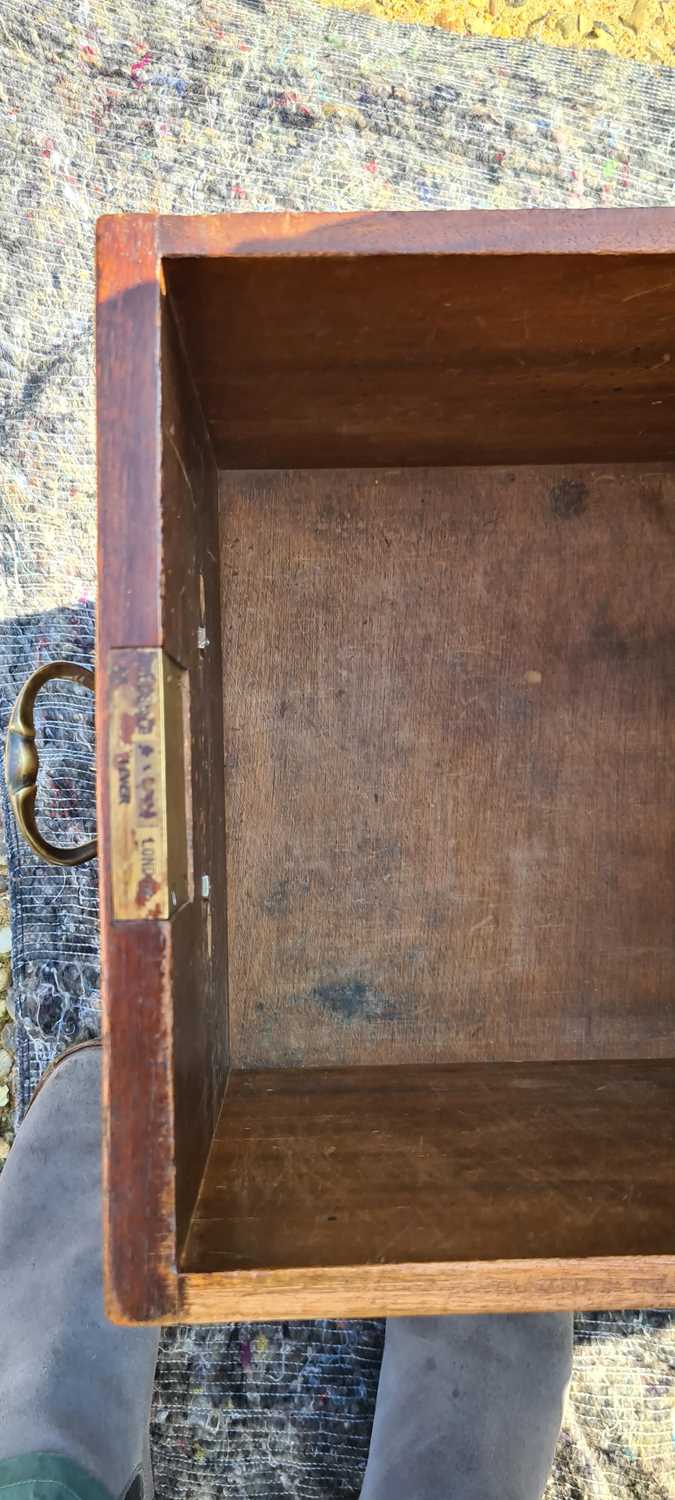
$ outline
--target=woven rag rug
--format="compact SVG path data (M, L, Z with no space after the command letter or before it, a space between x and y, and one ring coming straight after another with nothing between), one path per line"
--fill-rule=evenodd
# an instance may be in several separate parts
M596 54L577 55L532 44L482 40L317 8L303 0L55 0L5 0L0 17L0 418L0 699L4 729L11 701L28 672L50 657L91 660L94 628L93 235L98 212L131 210L342 209L669 204L675 196L675 75ZM163 1339L152 1424L158 1500L227 1497L303 1500L359 1495L383 1343L379 1322L321 1323L169 1329ZM668 1314L623 1312L579 1317L572 1397L547 1500L665 1500L675 1494L675 1455L671 1422L675 1384L675 1328ZM7 818L18 1116L49 1059L71 1039L98 1031L99 967L95 865L67 872L37 864ZM45 829L56 841L78 840L92 823L94 789L92 708L86 693L56 683L44 693L38 728L44 749L40 796Z

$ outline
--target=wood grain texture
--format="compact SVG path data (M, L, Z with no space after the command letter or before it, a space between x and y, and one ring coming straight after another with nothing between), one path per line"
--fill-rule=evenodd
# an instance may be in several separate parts
M191 898L176 928L176 954L173 987L176 1147L177 1243L179 1252L187 1230L221 1104L228 1066L228 983L226 909L223 716L218 528L218 481L211 445L170 310L165 307L162 328L162 591L165 631L177 658L187 668L190 700L188 760L191 774ZM208 881L208 895L204 896L203 881Z
M250 472L222 476L221 503L232 1053L235 1066L672 1056L675 1037L675 979L672 743L675 730L675 476L668 469L609 468Z
M351 1266L256 1272L185 1273L179 1276L180 1314L175 1320L184 1323L210 1323L222 1321L261 1321L298 1318L359 1318L451 1314L476 1314L595 1310L629 1307L665 1308L675 1306L675 1256L539 1261L528 1259L506 1262L379 1266Z
M105 1063L106 1270L108 1307L115 1319L141 1321L170 1317L177 1308L176 1256L187 1227L222 1096L227 1066L226 947L223 836L221 665L217 571L215 469L208 438L162 294L153 219L105 220L99 234L97 337L99 464L99 602L97 655L97 737ZM190 816L190 898L168 922L115 923L112 918L108 778L110 672L114 648L162 647L189 674L190 726L186 755L191 784L184 788ZM202 898L202 875L211 881L210 900ZM200 628L210 644L200 648Z
M219 464L224 467L636 461L675 458L672 416L675 379L669 332L675 316L675 255L530 254L526 260L504 247L504 254L416 253L413 244L401 255L279 255L260 258L253 250L219 258L166 260L167 285L178 316Z
M160 486L160 346L161 304L156 219L141 215L100 220L97 231L96 366L97 406L99 633L120 645L162 646L161 601L158 584L161 565L159 500ZM148 514L148 497L153 497L155 510ZM149 586L139 586L146 577Z
M97 720L104 986L107 1300L113 1318L134 1322L674 1304L672 1067L675 1032L672 824L675 371L668 335L675 315L675 212L573 213L108 218L100 223L97 331L100 581ZM189 897L170 921L112 922L106 777L110 651L158 646L189 675L188 805L190 841ZM228 1095L228 966L234 1065L274 1071L231 1075ZM624 1057L631 1064L540 1062ZM451 1059L481 1059L448 1073Z
M163 257L221 258L242 256L269 257L286 256L459 255L584 255L649 254L670 255L675 254L675 210L671 208L603 208L574 211L557 209L380 212L350 213L245 213L202 215L159 215L157 222L159 251Z
M108 774L110 647L162 644L161 611L159 376L160 299L155 224L151 219L112 220L100 230L97 247L98 544L97 681L97 782L99 861L101 901L104 1159L104 1231L107 1310L114 1320L170 1317L176 1312L174 1134L172 1059L173 1006L171 976L172 926L163 922L113 924L111 875L108 854L111 838Z
M182 1263L183 1270L212 1271L355 1265L603 1258L614 1255L671 1255L675 1250L675 1117L672 1109L675 1063L490 1064L447 1067L354 1068L347 1070L272 1070L231 1076Z

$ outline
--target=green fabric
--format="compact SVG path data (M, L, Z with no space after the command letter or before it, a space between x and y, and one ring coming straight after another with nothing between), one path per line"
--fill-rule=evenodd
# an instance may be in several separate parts
M113 1500L107 1490L77 1465L67 1459L54 1455L36 1453L0 1462L0 1500Z

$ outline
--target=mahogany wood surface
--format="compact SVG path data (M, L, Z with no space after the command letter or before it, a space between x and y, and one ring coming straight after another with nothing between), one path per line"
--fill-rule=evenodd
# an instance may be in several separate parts
M103 969L107 1301L113 1318L134 1322L674 1304L671 1066L673 1048L672 857L673 543L675 212L627 211L315 216L111 217L99 222L97 333L99 516L97 737ZM169 920L112 921L107 770L112 652L151 647L163 650L188 674L190 897ZM625 1062L555 1062L522 1088L497 1060L623 1057ZM442 1069L458 1058L488 1059L460 1087ZM518 1233L508 1237L505 1180L523 1209ZM350 1259L338 1259L336 1224L344 1213ZM232 1072L227 1095L229 981L232 1059L253 1073ZM352 1064L346 1074L311 1073L309 1063ZM417 1062L433 1063L434 1088L426 1092Z
M626 1063L480 1064L439 1067L358 1067L332 1070L274 1069L231 1075L181 1267L196 1271L292 1269L298 1266L384 1265L417 1263L604 1258L613 1255L669 1255L675 1253L675 1117L672 1109L675 1063Z
M187 1228L222 1097L227 1067L227 967L226 960L222 716L215 468L212 453L162 289L154 219L133 217L103 221L99 235L97 334L99 501L99 593L97 655L97 748L103 967L103 1010L106 1060L104 1088L107 1292L111 1314L133 1319L172 1317L177 1307L176 1259ZM109 681L116 648L160 647L189 674L189 727L186 760L192 771L185 789L190 837L190 898L169 921L113 922L111 899L111 835L108 778ZM203 877L210 882L208 900L203 897Z
M603 1259L515 1261L331 1267L326 1268L302 1267L292 1271L184 1273L179 1276L179 1322L189 1323L296 1318L353 1318L592 1310L626 1307L665 1308L675 1305L675 1257L611 1256Z
M675 458L671 415L675 378L669 332L675 312L675 265L672 214L639 210L622 214L429 214L350 216L235 216L202 220L191 256L188 228L172 219L161 232L169 293L173 301L221 467L615 461Z

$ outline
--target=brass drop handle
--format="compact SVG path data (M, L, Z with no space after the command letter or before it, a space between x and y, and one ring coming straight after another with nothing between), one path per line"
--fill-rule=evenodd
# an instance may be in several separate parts
M55 661L38 668L25 683L15 703L9 722L5 752L5 776L10 800L18 826L23 836L36 853L47 863L64 866L75 866L94 858L98 852L95 838L77 847L61 847L50 844L39 832L36 819L36 802L39 759L35 739L34 707L38 693L45 683L53 679L69 679L95 692L94 672L78 663Z

